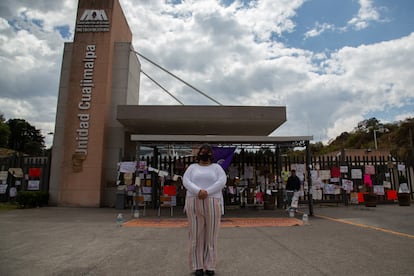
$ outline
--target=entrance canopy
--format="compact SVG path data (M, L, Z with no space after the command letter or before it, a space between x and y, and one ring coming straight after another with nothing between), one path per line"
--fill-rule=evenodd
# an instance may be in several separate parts
M270 134L286 121L286 107L248 106L207 106L203 105L191 106L151 105L119 105L117 108L117 119L129 132L137 134L164 135L213 135L256 136L266 136Z
M131 141L139 142L144 145L158 145L167 144L171 145L190 144L212 143L217 144L239 146L243 148L256 147L254 146L263 147L273 147L277 145L293 147L295 146L302 147L306 146L306 142L312 140L314 136L239 136L207 135L147 135L131 134Z
M267 136L286 121L286 107L252 106L215 106L197 105L189 106L167 105L117 105L117 119L131 135L130 142L138 142L143 145L178 145L206 143L212 143L226 145L238 145L243 148L260 147L272 147L276 145L299 146L305 146L305 142L312 140L313 136Z

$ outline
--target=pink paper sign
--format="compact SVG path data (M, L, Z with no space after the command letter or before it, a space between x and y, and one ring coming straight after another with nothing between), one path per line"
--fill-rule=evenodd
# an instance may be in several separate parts
M370 187L372 187L372 182L371 175L369 174L365 174L364 177L364 184Z

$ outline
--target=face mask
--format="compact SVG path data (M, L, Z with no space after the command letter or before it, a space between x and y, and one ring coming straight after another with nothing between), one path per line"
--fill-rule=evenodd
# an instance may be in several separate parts
M200 154L199 157L200 160L205 162L210 160L210 155L206 153L202 154Z

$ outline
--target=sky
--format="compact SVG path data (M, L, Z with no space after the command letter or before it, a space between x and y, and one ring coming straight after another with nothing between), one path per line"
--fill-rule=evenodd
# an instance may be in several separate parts
M293 136L312 135L315 142L327 143L345 131L352 131L360 121L374 117L383 123L394 122L414 116L414 1L410 0L236 0L199 0L195 1L163 0L119 0L133 34L133 46L135 50L205 93L223 105L272 106L286 106L288 120L270 135L275 136ZM0 0L0 112L7 119L24 119L41 131L46 138L46 145L50 147L53 136L56 108L64 43L73 41L77 4L76 0ZM213 102L144 60L140 58L143 70L186 105L217 105ZM156 104L175 105L179 103L141 73L139 104L151 105Z

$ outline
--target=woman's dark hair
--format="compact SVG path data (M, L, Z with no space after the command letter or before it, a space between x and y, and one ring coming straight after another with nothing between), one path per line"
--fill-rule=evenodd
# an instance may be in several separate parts
M209 159L212 163L214 160L214 158L213 151L210 145L206 144L204 144L200 146L197 156L197 161L201 160L199 158L200 154L203 150L208 153L209 153L210 157Z

